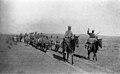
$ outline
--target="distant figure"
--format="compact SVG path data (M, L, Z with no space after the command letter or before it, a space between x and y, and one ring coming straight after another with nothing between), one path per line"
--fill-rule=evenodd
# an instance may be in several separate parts
M73 37L73 34L71 30L71 26L68 26L68 30L65 32L64 39L67 43L70 43L70 40L73 39L74 35Z
M47 35L46 38L47 41L49 39Z
M56 36L56 43L60 43L60 40L58 36Z
M56 40L55 51L57 52L59 50L60 46L60 40L58 36L56 36Z
M52 38L53 38L52 34L51 37Z
M40 37L43 37L42 31L40 34Z
M20 34L20 42L22 42L22 41L23 36L21 32Z

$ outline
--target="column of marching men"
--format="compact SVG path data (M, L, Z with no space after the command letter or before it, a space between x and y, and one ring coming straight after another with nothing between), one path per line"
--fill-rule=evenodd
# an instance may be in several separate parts
M57 50L58 52L59 47L61 47L61 38L60 40L59 36L57 36L53 37L52 35L50 36L47 35L42 33L33 32L31 33L27 33L23 34L21 33L18 35L12 35L11 38L13 41L17 43L18 42L23 42L27 44L26 46L30 45L36 48L36 49L40 49L46 51L50 49L52 49L53 45L56 52Z
M76 36L76 35L72 33L71 28L71 26L68 26L68 30L65 33L63 37L64 38L60 38L57 36L54 37L51 35L43 33L39 33L35 32L22 34L22 33L18 35L12 35L9 39L13 41L16 45L19 42L23 42L27 44L26 46L30 45L36 48L37 49L38 49L42 50L46 52L47 50L51 50L53 46L55 46L54 50L57 52L60 47L62 48L62 52L64 61L68 61L69 55L71 56L71 62L73 65L73 58L76 46L78 49L79 45L79 36ZM91 33L90 34L89 29L88 27L87 33L89 36L89 37L85 43L85 48L86 48L88 53L88 57L86 58L90 59L90 53L93 52L93 60L97 61L97 54L96 54L100 47L101 49L102 47L102 38L99 39L97 35L99 34L99 32L96 34L95 35L94 31L93 29Z

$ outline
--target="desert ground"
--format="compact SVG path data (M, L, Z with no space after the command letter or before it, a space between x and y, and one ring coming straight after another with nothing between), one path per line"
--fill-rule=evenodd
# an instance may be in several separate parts
M119 74L120 72L120 37L114 37L104 36L100 36L103 40L103 47L102 49L100 48L97 54L98 60L99 61L92 61L92 55L91 53L91 58L89 61L87 58L87 49L84 48L85 40L86 42L87 36L85 35L80 35L79 42L79 48L76 48L74 56L74 65L72 65L68 63L63 61L61 53L62 49L60 48L58 52L55 52L53 46L53 50L48 50L47 53L44 53L44 52L33 47L29 45L27 47L25 43L21 43L7 42L7 39L9 35L5 35L1 34L0 37L0 74L47 74L62 74L84 74Z

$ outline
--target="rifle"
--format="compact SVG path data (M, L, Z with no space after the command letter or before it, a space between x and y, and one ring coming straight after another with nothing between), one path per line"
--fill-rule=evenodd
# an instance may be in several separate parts
M97 35L101 32L99 32L95 35Z

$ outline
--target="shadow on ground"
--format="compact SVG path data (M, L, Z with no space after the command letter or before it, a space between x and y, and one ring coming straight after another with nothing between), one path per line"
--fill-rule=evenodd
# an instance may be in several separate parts
M73 55L76 57L81 58L87 60L88 60L88 58L84 56L76 54Z
M62 59L64 58L58 55L54 54L53 53L53 57L58 60L61 61L65 61Z

